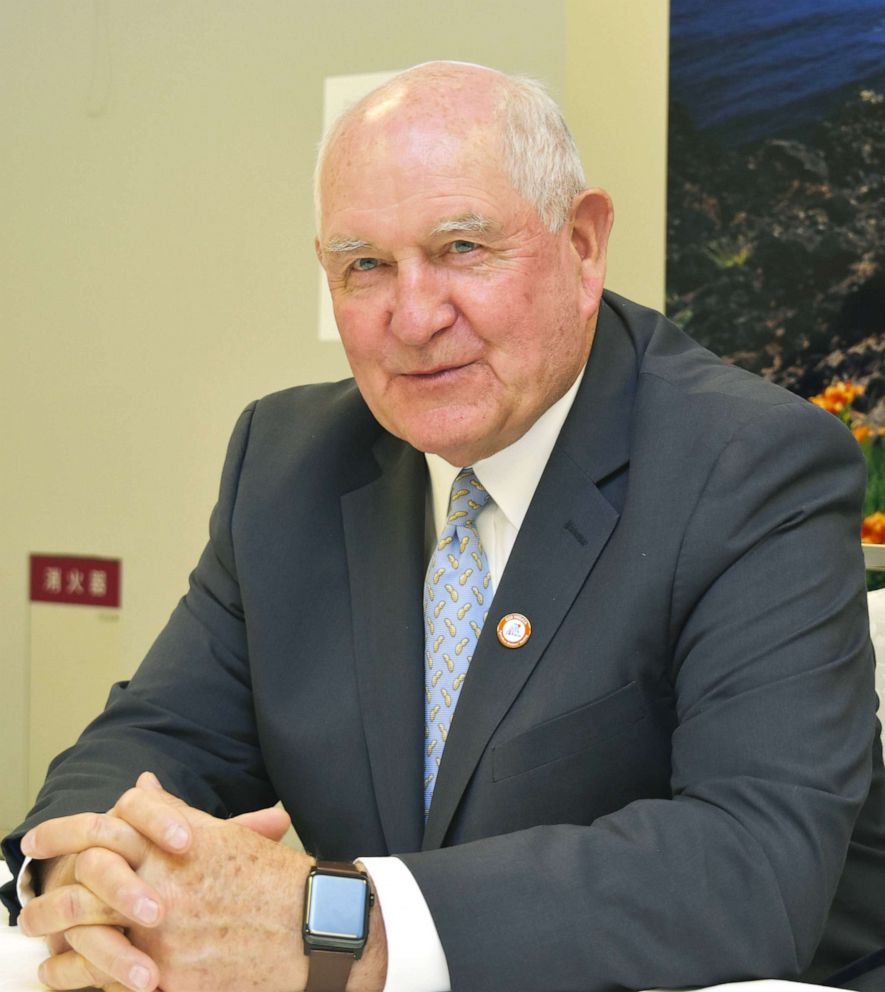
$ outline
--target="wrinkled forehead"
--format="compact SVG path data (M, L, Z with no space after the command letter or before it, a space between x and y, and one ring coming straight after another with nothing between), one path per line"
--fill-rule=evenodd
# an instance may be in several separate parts
M394 144L387 147L384 156L374 157L357 167L353 160L338 171L337 178L329 181L324 194L319 234L321 243L326 244L337 238L367 239L378 248L429 243L436 236L453 231L463 238L470 231L487 234L519 221L519 216L527 211L493 156L475 154L475 147L469 155L460 154L457 145L447 149L439 142L406 150Z

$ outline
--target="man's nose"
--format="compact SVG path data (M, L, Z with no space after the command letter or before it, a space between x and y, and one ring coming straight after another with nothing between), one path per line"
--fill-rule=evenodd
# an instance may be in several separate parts
M424 260L411 260L398 266L394 298L392 305L390 325L393 333L402 341L411 345L422 345L429 341L437 332L450 326L456 320L456 309L450 297L447 274Z

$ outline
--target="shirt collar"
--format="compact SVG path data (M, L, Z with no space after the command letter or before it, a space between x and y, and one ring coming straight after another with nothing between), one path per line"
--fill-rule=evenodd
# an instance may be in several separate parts
M584 368L567 392L540 416L527 432L509 446L472 465L476 476L514 529L519 530L538 483L566 418L570 410L584 374ZM425 456L429 472L435 532L439 532L447 514L451 486L460 470L438 455L426 452Z

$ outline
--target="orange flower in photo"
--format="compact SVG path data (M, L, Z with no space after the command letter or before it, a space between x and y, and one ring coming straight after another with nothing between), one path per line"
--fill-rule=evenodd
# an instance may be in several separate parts
M837 380L826 387L822 393L810 398L811 402L834 414L841 414L846 408L851 406L856 398L864 393L864 387L860 385L847 380Z
M860 446L867 468L867 485L864 502L861 541L866 544L885 545L885 427L881 422L881 413L870 414L854 409L854 401L866 391L862 385L848 380L836 380L817 395L810 398L811 402L833 414L844 423ZM879 588L876 579L868 579L868 587Z
M877 511L866 517L863 521L861 531L861 539L863 543L876 544L885 544L885 512Z

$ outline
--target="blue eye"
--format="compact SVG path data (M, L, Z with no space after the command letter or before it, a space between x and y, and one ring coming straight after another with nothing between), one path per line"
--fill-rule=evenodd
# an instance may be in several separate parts
M455 253L468 253L473 251L478 247L476 243L468 240L457 240L451 243L451 250Z
M352 265L353 269L358 272L366 272L374 269L379 265L379 260L375 258L357 258Z

